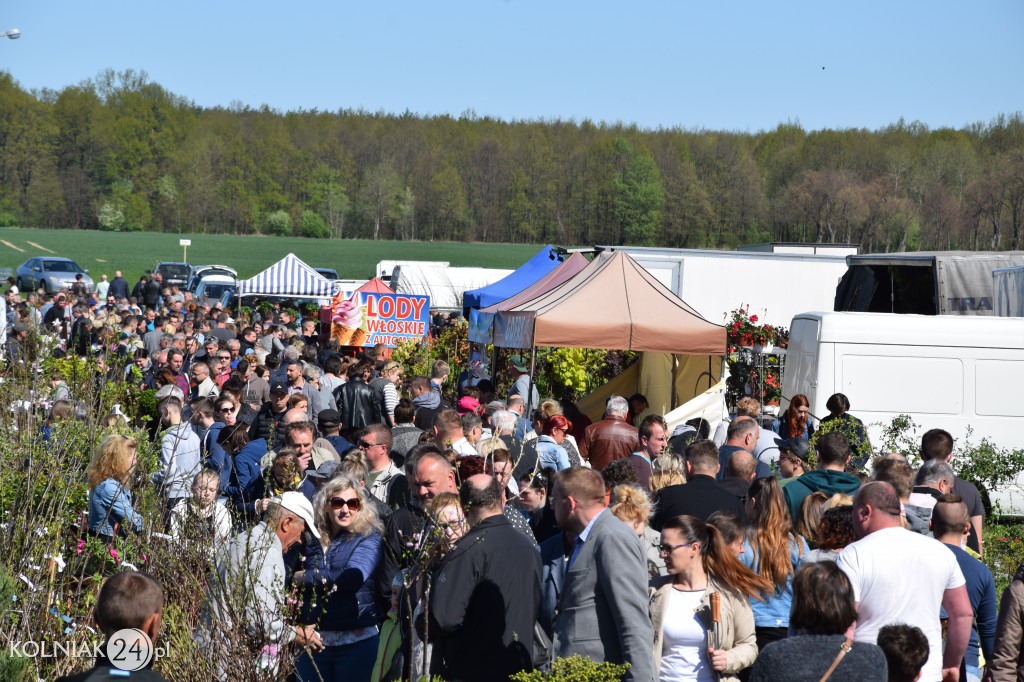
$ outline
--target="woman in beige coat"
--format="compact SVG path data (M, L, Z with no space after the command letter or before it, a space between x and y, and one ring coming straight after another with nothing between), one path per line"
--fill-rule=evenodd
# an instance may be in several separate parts
M691 516L677 516L664 524L659 548L669 575L650 580L650 612L655 633L654 648L655 661L661 682L703 681L716 679L722 682L738 680L737 673L753 664L758 652L749 597L760 599L759 595L769 590L768 582L738 561L716 529ZM720 604L716 621L713 601Z

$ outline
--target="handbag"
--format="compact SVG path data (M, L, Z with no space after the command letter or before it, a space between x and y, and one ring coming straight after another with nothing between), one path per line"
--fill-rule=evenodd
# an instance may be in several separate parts
M824 674L820 679L819 682L824 682L829 678L846 654L852 649L853 639L848 637L844 641L840 646L840 651Z

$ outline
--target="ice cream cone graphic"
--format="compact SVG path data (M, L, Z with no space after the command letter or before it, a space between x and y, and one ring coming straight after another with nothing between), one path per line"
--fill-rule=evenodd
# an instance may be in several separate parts
M357 295L353 294L350 298L345 298L345 293L339 292L334 298L332 305L332 336L338 339L340 346L360 346L365 342L367 335L361 328L363 321L363 312L358 303Z

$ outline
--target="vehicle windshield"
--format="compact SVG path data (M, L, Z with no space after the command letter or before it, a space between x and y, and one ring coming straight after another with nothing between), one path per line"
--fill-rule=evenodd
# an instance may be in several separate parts
M184 278L189 274L189 266L182 264L162 264L157 268L157 272L163 276L177 277Z
M72 272L76 273L83 272L85 271L77 265L74 261L57 261L45 260L43 263L44 270L48 272Z
M227 283L219 283L215 284L207 283L204 287L204 297L214 299L214 298L218 299L226 292L234 289L234 285Z

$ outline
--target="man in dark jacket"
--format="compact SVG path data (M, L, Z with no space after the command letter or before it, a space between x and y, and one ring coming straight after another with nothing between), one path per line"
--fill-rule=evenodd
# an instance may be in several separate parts
M126 299L129 297L129 290L128 283L123 279L121 271L116 271L114 279L110 283L107 292L108 297L112 296L119 302L121 298Z
M279 423L287 411L289 394L287 385L281 382L276 382L270 386L270 400L263 404L250 428L250 439L255 440L261 438L265 439L268 443L272 443L272 437L279 429Z
M429 379L424 376L417 376L410 383L410 389L413 395L414 417L414 426L424 431L431 431L434 415L439 412L448 409L452 409L449 403L442 398L440 392L433 391Z
M435 643L434 655L439 675L449 680L485 680L504 681L517 672L532 669L533 627L536 621L541 589L541 560L536 548L525 536L514 529L503 514L500 483L490 474L478 474L467 479L459 492L471 528L437 570L429 612L429 640ZM424 633L428 628L422 613L416 623L419 632Z
M607 403L603 419L587 428L579 449L582 457L588 460L595 470L602 471L607 464L613 460L629 458L639 447L638 430L625 421L629 408L627 401L620 396L613 396Z
M736 513L742 520L746 518L744 507L736 496L719 485L715 479L719 466L718 451L711 440L693 442L686 450L686 484L669 486L659 490L654 502L656 510L650 521L652 528L660 531L665 521L680 515L692 515L704 521L715 511L728 511Z
M161 276L155 272L146 284L143 292L143 296L146 307L155 307L158 305L162 291Z
M383 406L382 395L365 382L365 378L371 367L370 363L361 360L349 371L349 381L335 389L334 395L338 410L341 414L342 428L347 429L356 429L363 428L371 424L383 423Z

